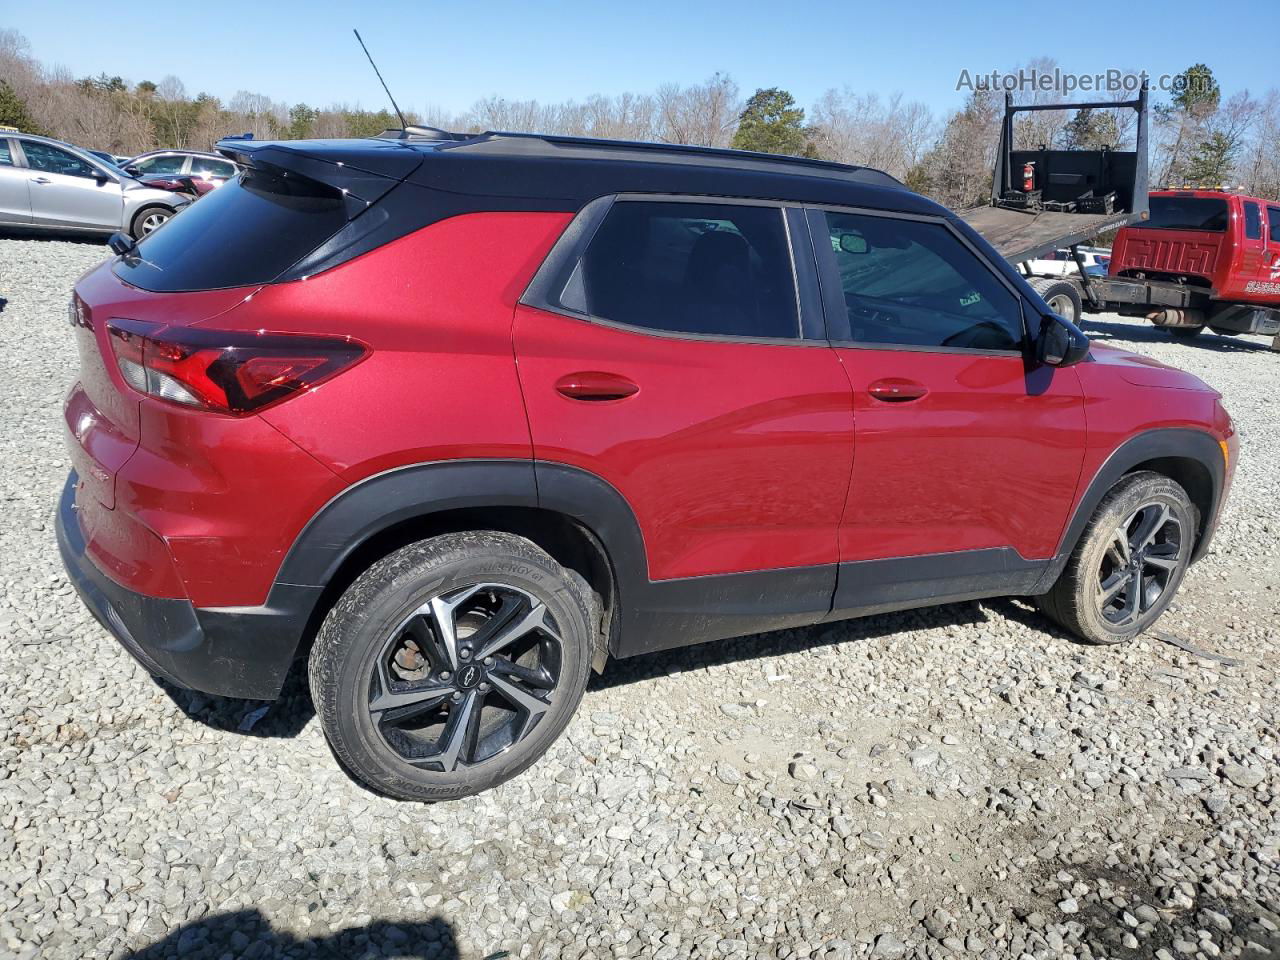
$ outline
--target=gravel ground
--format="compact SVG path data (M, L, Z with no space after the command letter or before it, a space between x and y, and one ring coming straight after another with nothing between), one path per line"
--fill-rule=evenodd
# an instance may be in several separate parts
M1164 629L1225 661L1149 639L1108 650L1077 645L1020 601L981 602L773 634L615 664L592 684L577 718L552 753L522 778L482 797L431 807L387 801L360 788L334 765L299 679L270 707L159 688L84 611L62 573L53 539L53 509L67 470L58 410L76 365L64 308L73 278L104 255L100 244L0 239L7 397L0 409L0 493L7 507L0 548L0 957L496 957L930 957L1157 957L1280 956L1280 793L1277 661L1280 505L1280 358L1259 338L1208 338L1180 345L1147 325L1108 317L1089 325L1092 336L1190 368L1222 391L1242 433L1242 458L1224 524L1210 556L1193 569Z

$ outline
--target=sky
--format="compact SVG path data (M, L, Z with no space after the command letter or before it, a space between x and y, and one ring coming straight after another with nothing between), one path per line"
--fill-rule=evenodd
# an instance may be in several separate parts
M65 66L78 76L104 72L134 81L177 75L191 95L206 91L226 101L240 89L314 106L342 103L378 109L387 101L350 30L359 28L402 109L420 111L433 107L456 114L487 95L552 102L601 93L650 92L663 82L698 83L717 71L729 72L747 96L758 87L783 86L806 108L829 88L902 95L944 113L963 102L955 86L963 69L973 75L1011 69L1040 56L1054 57L1063 69L1087 74L1112 69L1174 74L1197 61L1209 64L1227 94L1248 87L1255 95L1280 84L1274 41L1280 34L1280 3L1264 2L1164 0L1156 12L1144 4L1094 3L1057 5L1060 14L1038 31L1025 24L1055 5L993 2L980 5L912 0L874 3L785 0L598 2L492 0L482 3L238 0L107 5L98 0L0 0L0 25L24 33L39 61ZM1270 38L1251 56L1240 49L1249 37Z

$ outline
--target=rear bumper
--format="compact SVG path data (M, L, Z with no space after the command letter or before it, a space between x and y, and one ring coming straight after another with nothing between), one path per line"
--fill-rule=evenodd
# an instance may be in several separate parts
M87 607L99 621L150 673L179 686L221 696L271 700L278 696L321 588L280 586L273 591L268 605L257 607L201 609L186 599L150 597L122 586L105 575L86 554L86 545L76 513L77 475L72 471L62 494L56 524L58 546L69 578Z

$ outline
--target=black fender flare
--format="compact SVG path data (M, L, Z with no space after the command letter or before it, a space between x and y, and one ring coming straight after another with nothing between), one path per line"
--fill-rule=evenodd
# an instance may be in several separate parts
M299 533L281 564L264 609L287 610L299 640L321 594L354 552L371 538L403 522L458 509L508 507L536 508L564 515L583 527L598 542L611 566L616 593L615 606L622 611L632 610L648 584L646 551L638 522L627 500L609 482L585 470L564 464L513 459L474 459L413 464L375 474L343 490L322 507Z
M645 551L637 519L624 497L605 480L585 470L562 464L508 459L477 459L417 464L393 469L362 480L331 499L303 528L282 563L275 583L317 587L326 586L344 563L364 541L402 522L456 509L512 506L544 509L566 515L590 531L605 548L620 584L648 578Z
M658 581L649 580L646 548L639 523L626 497L604 479L587 470L558 462L508 459L479 459L418 464L398 468L364 479L333 498L307 523L283 561L263 611L288 609L296 648L323 592L352 553L373 536L400 523L455 509L511 506L536 508L562 515L584 528L602 550L613 572L615 627L609 640L611 655L621 657L727 637L818 622L829 613L835 582L835 565Z
M1141 464L1153 460L1174 458L1194 461L1204 467L1210 478L1210 508L1201 516L1196 545L1192 555L1192 562L1199 560L1207 550L1217 523L1226 481L1226 465L1219 441L1206 431L1192 428L1157 428L1135 435L1114 449L1091 479L1065 530L1054 558L1036 588L1036 593L1046 592L1062 572L1089 521L1106 493L1125 475Z

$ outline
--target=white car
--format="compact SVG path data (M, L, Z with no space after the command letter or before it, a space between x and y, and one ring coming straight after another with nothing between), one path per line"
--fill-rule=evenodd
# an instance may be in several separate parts
M1023 262L1024 274L1032 276L1057 277L1078 276L1080 272L1070 249L1059 249L1038 259ZM1080 247L1079 249L1086 271L1093 275L1106 275L1111 255L1111 248Z
M27 229L88 231L103 234L126 232L136 240L163 224L191 201L185 194L148 186L126 172L81 149L59 141L33 135L0 131L0 227L17 227Z

